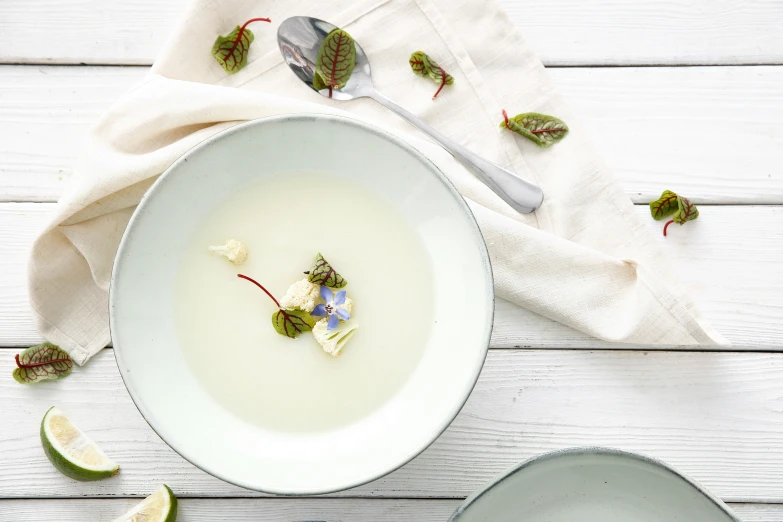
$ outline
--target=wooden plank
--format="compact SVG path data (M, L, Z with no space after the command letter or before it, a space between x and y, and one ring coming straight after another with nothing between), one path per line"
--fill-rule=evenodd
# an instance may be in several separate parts
M742 504L734 503L728 505L743 522L783 522L783 505L777 504L758 504L746 503Z
M89 126L127 89L146 74L147 68L39 67L0 66L0 201L56 201L69 177L76 156L86 139Z
M641 64L708 64L783 63L783 41L780 37L779 26L783 16L783 5L777 0L757 0L750 2L735 0L682 0L664 3L653 0L624 1L620 0L552 0L544 3L518 0L499 0L512 20L548 65ZM138 0L59 2L52 0L4 0L0 5L0 63L17 63L151 64L188 0ZM214 36L204 35L209 46Z
M759 502L783 502L783 354L770 353L511 350L493 350L466 406L447 432L418 458L389 476L337 496L460 498L468 495L500 472L533 455L565 447L599 445L636 451L663 459L700 482L726 501ZM231 486L200 471L173 452L149 428L132 403L119 376L112 352L109 348L65 380L31 386L20 385L9 377L14 363L10 350L0 357L0 403L4 415L0 428L0 497L144 496L163 481L184 497L258 496L253 492ZM95 483L79 483L61 476L45 458L38 437L39 421L52 404L62 408L122 466L119 477Z
M630 68L554 69L550 71L562 94L594 131L594 141L635 202L646 203L658 197L665 187L688 195L698 203L739 204L783 204L783 67L699 67L695 68ZM28 67L0 66L0 201L55 201L62 191L90 125L118 97L147 73L146 67Z
M701 203L728 204L780 204L783 196L783 67L696 67L692 68L630 68L556 69L549 70L557 86L576 114L594 131L594 142L635 203L645 203L658 198L665 187L686 194Z
M227 522L265 521L274 522L299 522L308 521L331 522L365 522L369 521L388 522L446 522L453 512L460 505L460 500L430 499L425 500L407 499L314 499L180 499L178 515L179 522L212 522L216 520ZM37 499L33 500L0 500L0 519L18 522L49 520L61 522L104 522L120 515L130 509L139 499ZM729 504L730 508L745 522L780 522L783 518L783 506L778 504Z
M653 0L607 0L540 2L513 0L498 0L546 65L618 65L731 64L778 64L783 62L783 43L779 29L783 14L783 4L775 0L755 0L749 3L738 0L678 0L670 3Z
M638 206L638 211L672 257L677 272L708 320L734 343L734 349L781 349L783 345L783 272L779 269L783 262L783 207L769 206L705 206L700 208L701 218L685 226L672 228L669 237L664 239L661 234L663 224L650 219L646 207ZM55 204L49 203L0 203L0 292L0 346L24 346L40 341L28 309L26 286L26 259L30 244ZM600 342L570 328L498 299L491 346L501 348L526 347L541 348L615 348L619 346Z

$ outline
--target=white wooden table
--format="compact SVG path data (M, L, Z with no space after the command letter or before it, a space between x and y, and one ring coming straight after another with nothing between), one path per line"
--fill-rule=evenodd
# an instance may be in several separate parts
M388 477L350 491L315 499L274 499L228 485L196 469L170 450L150 429L133 406L117 372L111 348L63 381L24 388L10 378L15 352L40 340L28 310L24 275L27 249L68 179L75 154L91 122L130 85L144 75L186 0L1 0L0 5L0 502L0 521L104 521L113 519L164 481L181 497L180 520L445 521L459 501L494 475L521 460L545 451L576 445L610 445L662 458L698 480L729 503L745 521L783 521L783 336L783 0L504 0L505 7L546 63L562 92L595 132L594 139L643 215L646 204L666 187L685 194L700 205L701 218L662 240L660 223L648 223L675 260L682 280L712 323L735 344L731 351L628 351L599 341L499 301L491 351L478 385L461 414L443 436L417 459ZM36 431L44 411L54 403L66 410L123 466L120 477L92 484L77 483L58 474L43 456Z

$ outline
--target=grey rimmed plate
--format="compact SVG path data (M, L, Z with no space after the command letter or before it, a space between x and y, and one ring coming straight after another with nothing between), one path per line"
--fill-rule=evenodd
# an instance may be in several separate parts
M637 454L607 448L575 448L544 454L524 462L467 499L451 517L450 522L691 522L740 522L726 505L697 483L663 462Z

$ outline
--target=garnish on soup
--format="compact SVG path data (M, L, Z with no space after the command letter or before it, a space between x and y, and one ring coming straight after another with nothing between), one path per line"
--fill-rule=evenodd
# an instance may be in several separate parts
M247 249L243 243L234 239L227 240L225 245L217 246L210 246L209 248L210 252L216 253L227 258L232 263L236 265L241 265L246 259L248 254Z
M283 308L297 308L308 312L312 312L316 305L320 294L320 286L310 282L307 277L292 284L288 289L286 293L280 301Z
M347 297L346 290L332 291L347 286L347 282L320 253L318 253L311 269L307 272L308 276L307 282L311 284L319 284L319 297L322 302L315 305L311 312L311 316L321 318L314 326L312 331L315 339L322 347L325 352L335 357L340 355L345 345L353 336L358 328L357 322L350 319L354 301Z
M312 331L315 339L323 348L325 352L335 357L339 355L347 342L352 338L358 328L358 324L350 319L354 301L348 298L345 290L333 291L347 286L347 281L318 253L307 278L297 281L290 286L283 298L279 301L263 286L255 280L240 273L238 277L251 282L265 292L278 308L272 315L272 325L279 334L295 339L303 332Z
M290 338L296 338L303 332L311 331L316 321L306 311L298 309L283 309L278 301L268 290L255 280L242 274L238 274L238 277L246 280L254 284L266 293L279 309L272 314L272 323L274 328L277 332Z
M313 335L315 339L323 348L325 352L335 357L339 356L346 343L352 338L359 326L355 321L349 320L338 324L336 328L329 330L327 320L321 319L313 328Z
M334 270L329 262L325 260L321 253L318 253L311 269L309 273L308 280L313 283L331 288L342 288L348 285L346 280Z
M346 308L347 293L344 289L335 294L327 287L321 285L320 294L325 303L316 305L310 315L320 317L325 317L327 321L327 329L331 330L337 327L340 320L346 321L350 320L350 311Z

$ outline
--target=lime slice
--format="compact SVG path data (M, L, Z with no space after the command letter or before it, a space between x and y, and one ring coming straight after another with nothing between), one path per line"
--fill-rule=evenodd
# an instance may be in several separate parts
M156 492L149 496L124 515L113 522L175 522L177 515L177 499L169 488L164 483Z
M93 481L110 477L119 473L119 466L106 456L97 446L94 442L60 412L56 407L52 407L46 413L41 423L40 434L44 451L51 462L60 472L67 476L80 481Z

